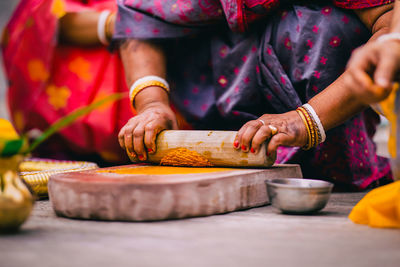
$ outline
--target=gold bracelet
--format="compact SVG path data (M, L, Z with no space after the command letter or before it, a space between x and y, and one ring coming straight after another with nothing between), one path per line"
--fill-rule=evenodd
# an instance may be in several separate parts
M153 86L162 87L160 88L164 89L168 94L169 92L168 86L163 83L155 80L151 80L149 81L148 81L141 83L138 85L131 91L130 96L130 102L133 108L134 108L134 101L137 94L146 88Z
M115 17L115 13L110 13L106 20L105 25L105 36L108 41L111 42L112 38L111 24L110 26L110 24L113 17Z
M315 147L318 141L317 139L317 135L316 128L313 122L312 121L311 117L307 110L303 107L299 107L300 111L302 112L306 119L309 127L310 128L311 136L311 147Z
M305 150L309 150L311 147L311 133L306 119L300 109L301 108L297 108L296 111L299 115L303 121L304 125L305 125L308 137L307 142L302 148Z

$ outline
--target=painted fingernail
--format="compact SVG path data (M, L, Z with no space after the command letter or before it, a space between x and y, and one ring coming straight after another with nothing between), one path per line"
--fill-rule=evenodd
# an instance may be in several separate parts
M253 147L250 149L251 153L255 153L255 149Z
M234 141L233 145L234 145L235 148L238 148L239 146L239 142L238 141Z
M141 160L145 159L144 158L144 156L142 155L138 155L138 158Z
M268 158L269 156L269 152L267 150L266 154Z
M247 147L244 145L242 145L241 148L243 150L247 150Z
M150 154L151 152L152 154L153 150L152 148L148 148L147 150Z

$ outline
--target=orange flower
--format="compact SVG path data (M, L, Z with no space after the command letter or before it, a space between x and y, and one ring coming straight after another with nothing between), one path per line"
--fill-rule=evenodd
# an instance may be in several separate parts
M77 57L69 63L68 67L70 71L74 73L80 78L85 81L89 81L92 79L92 75L90 71L90 62L81 57Z
M49 73L46 69L45 65L44 65L43 61L42 61L38 59L33 59L28 62L28 71L30 78L34 81L46 81L49 77Z
M48 101L50 105L52 105L55 110L66 107L69 98L71 94L71 92L69 88L65 86L61 87L57 87L54 85L50 85L46 88L46 92L48 96Z

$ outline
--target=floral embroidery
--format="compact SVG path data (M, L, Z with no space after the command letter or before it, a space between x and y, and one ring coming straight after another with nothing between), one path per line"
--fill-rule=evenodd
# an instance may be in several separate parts
M249 77L245 77L243 81L244 81L244 83L248 84L250 82L250 78Z
M46 93L48 96L48 103L56 110L66 107L68 100L71 95L71 92L69 88L65 86L59 87L54 86L56 85L49 85L46 89Z
M237 76L238 75L240 71L241 70L237 67L234 68L234 72Z
M315 76L318 80L320 77L320 72L318 71L314 71L314 78Z
M184 106L189 106L190 102L188 99L185 99L183 102Z
M318 33L319 29L319 27L315 25L314 25L312 30L314 33Z
M285 38L284 43L285 47L290 50L292 49L292 43L290 39L291 38Z
M332 8L330 7L326 7L324 8L323 8L321 12L323 15L327 15L331 14L332 10Z
M224 87L226 86L228 82L225 76L221 75L223 76L220 76L219 80L218 78L218 84L219 82L220 86Z
M28 71L30 78L34 81L46 81L49 77L50 74L49 73L46 69L45 65L44 65L43 61L42 61L38 59L33 59L28 62Z
M308 55L305 55L303 61L307 63L308 64L309 63L309 59L310 59Z
M194 87L192 90L193 95L194 94L197 94L199 92L199 88L198 87Z
M324 65L325 65L328 59L322 56L320 60L320 63Z
M331 38L329 44L333 47L338 47L340 45L341 39L339 37L335 36Z
M248 57L246 55L242 57L242 61L245 62L246 62Z
M89 81L92 79L92 75L90 71L90 62L81 57L77 57L69 63L68 68L71 72L75 73L79 78L85 81Z
M228 47L226 46L222 46L219 52L219 53L221 57L225 57L227 55L228 51Z
M135 21L139 22L142 21L143 17L143 14L139 13L135 13L134 17Z
M347 24L349 23L349 19L345 14L342 19L342 23L343 21L346 25Z
M313 46L313 42L311 40L307 40L307 46L311 49Z

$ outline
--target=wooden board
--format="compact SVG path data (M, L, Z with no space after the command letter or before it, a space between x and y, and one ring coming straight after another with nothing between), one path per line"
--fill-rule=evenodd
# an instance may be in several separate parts
M275 165L267 169L200 168L167 167L143 165L131 165L68 173L57 174L50 177L48 188L50 200L57 215L74 218L108 220L133 221L145 221L184 218L188 217L201 216L223 213L264 205L268 203L268 198L265 183L266 179L302 177L300 166L294 165Z

